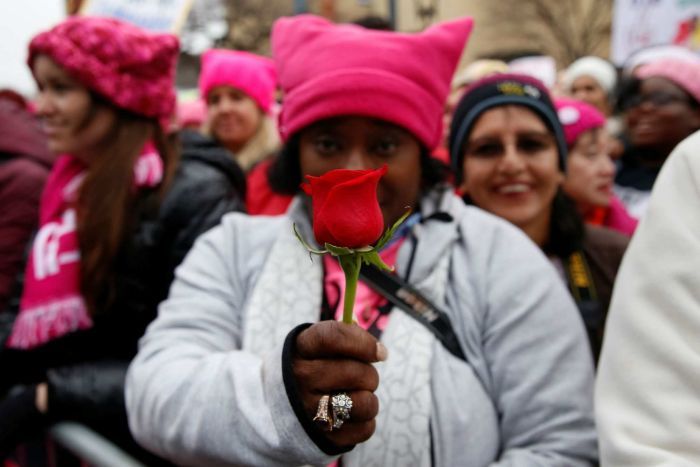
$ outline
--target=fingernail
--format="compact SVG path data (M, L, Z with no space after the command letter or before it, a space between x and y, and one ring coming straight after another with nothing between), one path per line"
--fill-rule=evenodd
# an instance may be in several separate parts
M387 359L388 355L388 350L381 342L377 342L377 347L376 356L378 361L384 361Z

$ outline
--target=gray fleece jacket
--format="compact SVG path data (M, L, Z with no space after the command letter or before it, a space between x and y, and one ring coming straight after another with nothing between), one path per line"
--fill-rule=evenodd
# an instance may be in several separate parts
M446 189L433 191L420 202L424 222L412 228L417 243L405 241L397 258L397 272L403 276L415 247L409 280L447 313L469 364L452 356L438 341L429 342L427 386L429 430L422 459L439 466L594 466L597 456L592 400L593 371L586 337L575 306L550 263L522 232L509 224L464 203ZM313 237L301 199L297 199L286 216L268 217L226 216L221 225L202 236L178 270L169 297L140 343L140 350L128 371L126 395L130 426L138 442L181 465L274 465L327 464L334 459L313 440L295 414L284 379L283 342L294 325L318 319L322 277L320 261L311 262L300 244L280 242L290 236L294 221L308 240ZM285 269L274 261L280 245L298 255L290 272L264 294L259 289L271 270ZM364 454L363 465L405 465L406 460L380 443ZM420 361L424 356L410 354L420 345L401 345L385 330L390 360ZM276 291L303 290L307 298L275 304ZM392 426L379 420L374 438L393 444ZM447 265L440 288L422 280L435 272L440 262ZM392 396L391 390L380 398L380 413ZM388 322L399 321L400 310L394 309ZM261 319L271 308L275 314L267 322ZM450 214L439 219L430 218L437 212ZM343 457L352 461L352 451Z

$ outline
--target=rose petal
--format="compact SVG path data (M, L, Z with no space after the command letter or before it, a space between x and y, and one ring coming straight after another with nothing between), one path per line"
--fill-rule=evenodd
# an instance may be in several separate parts
M381 210L377 201L377 184L386 171L386 167L374 171L366 171L355 178L339 184L330 189L321 209L314 211L315 219L319 218L319 229L314 228L315 235L320 235L319 241L323 240L338 246L356 248L373 244L381 236L384 226L384 222Z

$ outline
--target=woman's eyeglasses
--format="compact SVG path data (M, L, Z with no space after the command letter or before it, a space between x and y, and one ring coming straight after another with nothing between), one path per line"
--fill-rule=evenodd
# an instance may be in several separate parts
M649 103L655 107L661 107L676 103L688 103L690 102L688 98L663 92L654 92L647 94L636 94L631 96L624 100L622 107L625 110L629 110L640 106L645 103Z

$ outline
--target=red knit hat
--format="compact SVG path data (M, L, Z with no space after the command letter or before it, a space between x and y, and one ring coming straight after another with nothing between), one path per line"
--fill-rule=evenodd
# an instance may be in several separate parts
M28 63L31 69L36 55L46 54L78 81L116 106L149 117L167 117L173 113L175 106L174 78L179 46L177 37L169 34L152 34L133 25L110 18L86 17L73 16L53 28L34 37L29 46Z
M276 75L273 62L268 58L247 52L219 49L210 49L202 55L201 60L202 66L199 81L200 96L205 99L212 88L222 85L227 85L241 90L253 99L264 112L269 113L273 103L276 86Z
M310 15L301 15L277 19L272 32L272 50L284 96L280 121L280 131L284 139L316 121L342 115L354 115L377 118L399 125L410 131L430 150L440 142L443 107L450 88L450 81L472 28L472 18L466 18L440 23L418 34L409 34L365 29L354 25L336 25L322 18Z
M564 129L566 143L569 148L575 145L578 138L587 131L597 128L603 128L606 124L606 119L604 115L592 106L584 102L578 100L567 98L559 98L555 102L559 119Z

